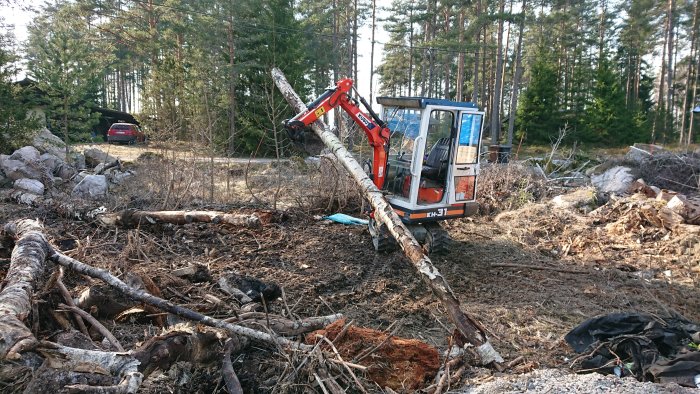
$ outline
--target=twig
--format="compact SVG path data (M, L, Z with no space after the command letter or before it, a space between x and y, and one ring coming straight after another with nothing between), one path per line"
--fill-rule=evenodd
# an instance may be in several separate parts
M83 318L87 321L115 347L119 352L124 352L125 350L113 334L96 319L91 315L85 311L77 307L63 304L59 304L59 307L63 309L68 310L78 315Z
M524 264L504 263L492 263L490 266L493 268L499 267L500 268L510 268L525 269L542 270L546 270L565 273L582 274L588 274L589 272L585 271L568 269L553 267L546 266L528 265Z
M227 390L229 394L244 394L239 380L233 368L231 358L232 346L233 342L230 338L226 341L225 348L222 366L222 376L224 380Z
M321 297L323 296L318 296L318 297L322 302L331 312L335 314L336 313L334 309Z
M287 311L288 317L289 319L296 320L295 316L292 313L289 307L284 289L284 287L280 286L282 301L283 299L283 303L286 313Z
M319 385L324 394L330 394L326 388L323 382L316 372L312 374Z
M324 336L320 336L322 341L327 342L335 354L338 358L338 359L348 372L351 376L356 384L358 389L363 393L367 393L367 392L359 380L354 373L346 363L334 345L330 340ZM352 365L357 365L356 363Z
M75 308L76 306L68 290L65 285L62 281L63 273L63 267L58 267L58 273L56 277L55 284L59 290L67 305ZM74 317L79 330L89 338L90 336L88 331L81 317L80 313L73 311Z
M333 340L334 343L340 341L340 339L342 339L350 327L354 324L354 320L350 320L352 321L348 322Z
M399 330L401 326L400 324L397 324L395 328L392 331L382 342L357 356L352 360L353 363L357 363L361 361L375 352L386 344L395 334ZM393 324L396 322L392 323Z

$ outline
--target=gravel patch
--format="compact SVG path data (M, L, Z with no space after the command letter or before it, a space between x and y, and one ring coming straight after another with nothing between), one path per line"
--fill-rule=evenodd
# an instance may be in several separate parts
M603 375L596 373L578 375L564 370L552 369L540 369L523 375L498 377L493 381L476 386L467 386L455 391L449 391L455 394L491 394L514 393L586 393L659 394L663 393L686 394L700 394L700 389L682 387L676 384L660 384L649 382L640 382L631 377L621 378L611 375Z

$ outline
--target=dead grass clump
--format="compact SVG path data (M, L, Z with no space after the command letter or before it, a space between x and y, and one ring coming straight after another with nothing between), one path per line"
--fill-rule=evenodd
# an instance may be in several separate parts
M296 206L310 213L356 212L361 210L363 200L362 195L355 182L334 156L321 155L318 163L308 163L307 170L304 176L295 178L295 183L289 186Z
M560 248L569 251L573 243L577 245L582 242L571 235L585 233L591 221L587 218L567 209L557 209L548 204L539 203L537 204L529 204L519 209L502 213L496 216L494 220L503 228L507 230L507 234L520 243L548 251Z
M480 204L480 213L486 215L495 214L502 211L514 210L532 202L537 202L547 197L549 193L544 179L532 171L530 167L518 162L513 162L506 164L497 164L487 165L482 168L478 181L477 192L477 200Z

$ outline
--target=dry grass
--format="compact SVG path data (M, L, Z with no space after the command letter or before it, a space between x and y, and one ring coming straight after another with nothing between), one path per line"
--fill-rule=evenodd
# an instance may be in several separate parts
M477 200L480 204L480 213L485 215L494 214L502 211L518 209L528 203L540 201L549 195L545 180L532 171L531 167L519 162L513 162L506 164L489 164L482 167L477 186Z
M247 206L276 209L287 209L294 208L310 214L342 211L357 212L362 204L361 196L353 181L339 164L330 157L322 157L320 163L311 163L299 158L278 161L272 160L247 162L243 159L220 162L198 158L194 153L170 150L145 151L128 166L136 175L111 192L114 210L129 208L150 209L180 209L186 206Z

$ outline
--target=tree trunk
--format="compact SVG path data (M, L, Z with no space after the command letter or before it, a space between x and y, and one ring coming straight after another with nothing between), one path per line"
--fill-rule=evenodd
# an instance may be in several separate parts
M369 101L370 105L373 105L373 93L374 64L375 42L376 20L376 0L372 0L372 23L371 40L370 63L370 84ZM409 92L410 90L410 76L409 78ZM409 66L409 74L410 72L410 64Z
M684 142L687 117L693 117L692 112L688 113L690 109L688 105L688 97L691 95L689 90L692 84L691 83L694 79L694 73L697 72L696 56L697 50L696 41L698 22L698 12L700 8L699 6L700 2L696 1L694 8L691 35L690 39L691 43L688 69L686 77L683 102L681 112L681 126L679 134L679 143L681 146ZM691 106L695 104L694 102L690 102Z
M495 145L499 143L500 137L500 108L502 80L503 48L502 39L503 41L503 30L504 26L503 17L505 0L500 0L499 5L499 11L501 15L499 18L497 37L497 54L495 70L495 84L493 92L493 96L491 112L491 143Z
M674 65L673 61L674 39L674 22L675 0L668 0L668 36L667 57L668 63L667 70L667 83L668 87L666 104L668 108L669 112L671 112L673 107L672 101L673 97L673 83ZM665 119L663 124L666 124Z
M516 51L515 70L514 72L510 106L509 111L508 129L507 140L507 145L512 145L518 100L518 96L520 87L520 81L523 73L523 69L521 64L522 60L522 42L526 13L527 0L522 0L522 19L519 26L518 40L515 51Z
M229 155L233 156L235 153L236 123L235 125L236 117L236 99L235 95L236 91L235 79L236 81L235 62L235 47L233 25L233 18L231 15L228 22L227 34L229 57L229 89L228 93L229 97L228 119L229 123L228 150Z
M417 271L420 278L427 284L434 294L442 303L452 321L465 341L475 346L476 350L484 364L495 362L499 363L503 361L502 357L491 345L485 333L475 321L465 314L460 308L460 304L444 277L438 271L419 244L384 197L382 193L369 178L361 166L334 135L329 131L326 125L319 121L311 126L314 131L338 159L343 166L353 177L374 210L375 219L384 224L400 246L403 252ZM290 85L280 70L275 68L271 72L276 85L296 112L306 112L307 108Z
M69 136L68 119L68 96L64 92L63 101L63 113L62 115L63 121L64 141L66 145L65 149L66 151L66 155L68 156L70 152L69 146L70 146Z
M458 25L458 44L459 52L457 69L456 84L456 88L455 101L463 101L464 70L465 64L465 54L463 48L464 44L464 10L461 10L459 14Z

